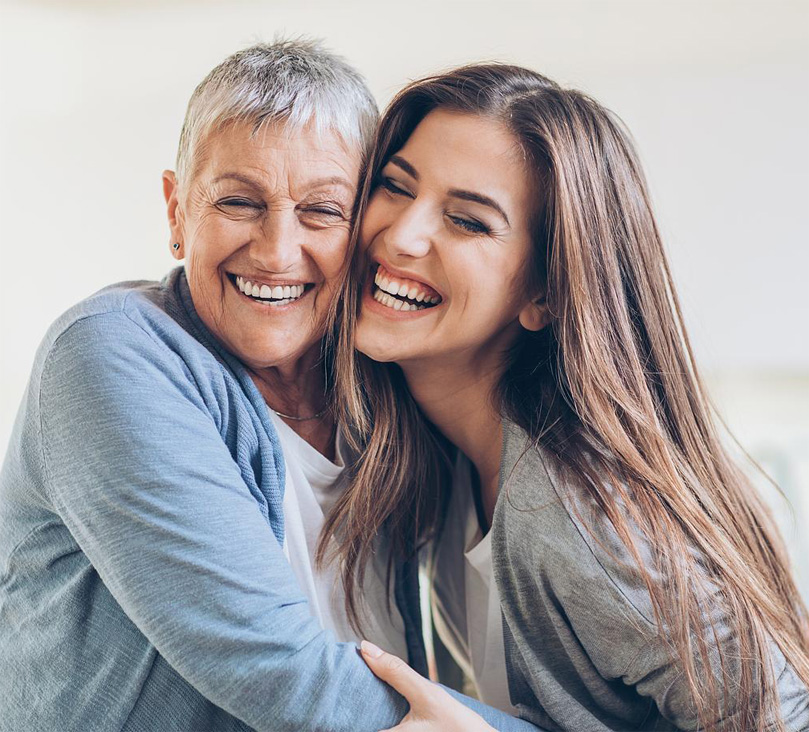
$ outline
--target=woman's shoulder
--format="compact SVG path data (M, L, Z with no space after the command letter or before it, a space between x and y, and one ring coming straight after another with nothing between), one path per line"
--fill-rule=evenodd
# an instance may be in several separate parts
M520 564L531 574L532 583L542 583L561 603L586 604L589 612L595 605L609 605L616 612L624 614L628 612L644 625L650 626L654 615L643 574L652 572L651 548L638 531L633 536L636 554L631 552L595 498L582 481L545 447L535 444L519 426L510 423L505 427L503 461L503 495L494 519L501 535L493 534L493 546L498 545L503 555L500 559L511 565ZM620 506L620 494L606 482L600 487L605 495L615 494L615 501Z
M131 317L132 313L151 308L160 308L161 292L164 288L164 282L140 280L119 282L105 287L71 306L53 321L43 339L42 346L48 348L79 323L108 316L114 321L118 315L121 319Z
M179 268L174 270L161 281L125 281L108 286L72 306L52 323L40 345L35 364L44 364L57 349L65 349L68 343L76 354L108 354L131 351L134 341L148 341L162 346L165 353L178 349L193 350L200 347L192 318L182 300L181 280L182 272ZM147 349L136 349L146 357Z
M206 343L202 327L195 322L193 310L183 300L180 277L182 271L175 270L160 282L144 281L124 282L109 286L71 307L52 324L39 346L31 374L30 385L34 394L64 392L75 388L77 381L86 380L122 394L131 390L135 382L149 377L155 399L160 398L158 384L172 385L173 391L204 399L205 403L227 401L229 394L239 389L212 345Z
M519 644L532 646L542 637L573 633L602 675L615 678L624 674L640 655L654 653L653 640L657 633L652 604L640 565L624 545L607 518L586 491L547 449L536 445L516 425L509 425L504 438L503 485L492 525L492 559L506 620ZM641 557L649 549L641 547Z

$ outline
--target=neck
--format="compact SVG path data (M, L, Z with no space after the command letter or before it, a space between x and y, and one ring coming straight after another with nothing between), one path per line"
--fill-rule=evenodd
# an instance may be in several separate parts
M502 372L502 367L488 367L481 369L471 369L466 361L460 369L458 364L448 363L441 364L428 362L415 364L400 364L413 397L427 417L449 440L468 457L476 469L479 476L484 507L490 523L498 492L502 437L502 419L492 399L493 394Z
M325 376L320 357L320 344L318 343L305 354L294 361L260 369L247 368L269 408L278 413L295 417L310 417L320 414L327 406ZM329 459L334 459L334 432L335 424L332 414L327 411L317 418L300 420L282 418L295 432Z

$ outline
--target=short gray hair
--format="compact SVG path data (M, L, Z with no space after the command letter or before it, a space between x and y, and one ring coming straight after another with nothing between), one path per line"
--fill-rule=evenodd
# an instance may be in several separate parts
M361 74L340 57L326 50L321 41L299 39L257 44L233 54L213 69L197 87L190 99L181 135L176 164L178 181L183 181L192 176L199 149L210 133L231 122L247 122L257 132L265 125L280 121L293 132L312 122L318 132L335 131L348 146L358 146L365 156L370 149L378 120L377 105Z

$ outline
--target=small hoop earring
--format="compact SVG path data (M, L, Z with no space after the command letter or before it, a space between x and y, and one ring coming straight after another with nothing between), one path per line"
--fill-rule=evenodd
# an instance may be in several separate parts
M180 243L178 242L174 242L172 245L172 247L174 251L178 251L180 247Z

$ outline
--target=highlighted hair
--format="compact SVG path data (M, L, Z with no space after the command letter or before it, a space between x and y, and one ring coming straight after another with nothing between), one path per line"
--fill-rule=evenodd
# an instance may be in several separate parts
M543 289L552 318L549 326L534 334L525 332L512 351L494 398L498 408L532 437L609 520L635 560L648 589L656 619L685 678L701 730L729 729L721 720L732 711L736 731L759 732L781 716L771 658L774 644L809 688L809 630L806 610L791 576L787 556L767 507L724 449L714 423L714 415L696 367L645 182L632 142L616 117L591 98L521 67L492 64L465 67L411 84L396 96L383 117L358 204L361 216L379 171L430 111L440 108L497 119L511 132L541 183L542 200L536 202L531 284ZM351 346L365 266L358 257L346 284L337 366L342 410L362 451L352 483L328 520L323 534L337 537L348 612L360 623L356 593L378 532L386 532L399 559L435 534L448 467L446 442L426 420L408 393L400 368L357 355ZM725 654L710 620L722 614L737 645ZM651 563L642 561L641 545L651 547Z

